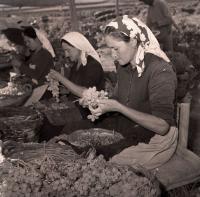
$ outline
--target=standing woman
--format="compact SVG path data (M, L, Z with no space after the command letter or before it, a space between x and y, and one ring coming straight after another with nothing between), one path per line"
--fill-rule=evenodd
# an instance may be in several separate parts
M83 91L87 88L95 86L98 91L104 89L105 78L104 77L104 72L102 68L101 63L99 56L95 50L86 38L81 33L77 32L69 32L64 35L61 40L62 46L64 50L66 58L70 58L69 59L72 64L71 71L68 79L59 73L54 70L51 71L50 74L52 77L62 83L70 92L68 98L71 103L77 100L77 98L82 96ZM88 109L81 107L76 101L75 103L76 107L72 108L71 112L67 118L66 116L66 124L62 132L65 133L70 133L75 130L80 129L89 128L95 125L86 118L90 113Z
M174 107L176 84L176 75L168 58L160 48L159 44L152 32L148 27L136 18L130 18L126 15L115 19L106 26L105 31L105 38L106 44L110 47L115 58L119 65L117 69L118 77L118 81L116 86L114 99L99 100L99 105L97 109L90 109L92 113L98 116L108 112L116 112L115 117L116 121L113 128L124 135L127 140L124 145L125 148L111 158L110 161L122 164L136 165L139 164L149 169L155 168L168 161L176 150L178 133L175 122L174 115Z

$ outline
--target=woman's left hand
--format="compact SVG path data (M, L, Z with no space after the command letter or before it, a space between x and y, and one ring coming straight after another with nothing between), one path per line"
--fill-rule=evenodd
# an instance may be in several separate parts
M49 76L54 79L58 81L60 81L60 80L62 76L60 73L52 69L51 69L49 73Z
M119 106L119 102L113 99L101 99L103 100L99 100L98 103L98 107L94 109L95 108L89 107L89 108L92 114L96 115L94 116L99 116L105 113L114 111L118 111Z

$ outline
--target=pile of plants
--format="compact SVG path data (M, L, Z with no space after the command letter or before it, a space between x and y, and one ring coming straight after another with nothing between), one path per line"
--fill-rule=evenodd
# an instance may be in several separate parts
M39 197L60 197L64 196L89 197L109 197L113 196L118 197L122 196L127 197L129 196L134 197L146 196L153 197L159 196L160 192L158 183L154 176L142 168L135 169L128 166L120 165L108 162L101 155L95 158L94 154L88 154L87 157L78 156L69 147L65 148L66 145L51 145L55 149L48 152L48 143L46 146L47 152L43 147L43 155L39 154L37 158L35 156L30 160L17 159L5 159L3 163L0 166L0 196L7 197L20 197L24 196ZM25 149L23 155L30 154ZM37 152L37 149L31 150ZM40 146L40 153L42 150ZM31 149L29 146L29 152Z

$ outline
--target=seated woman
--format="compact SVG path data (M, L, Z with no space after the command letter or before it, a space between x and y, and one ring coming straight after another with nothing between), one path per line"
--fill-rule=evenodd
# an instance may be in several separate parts
M35 87L42 85L43 85L46 80L46 76L53 67L54 65L53 57L52 56L47 50L42 47L42 44L38 38L34 29L35 28L29 27L25 27L22 33L23 33L23 37L25 42L26 47L27 47L30 54L24 58L24 60L22 63L22 59L19 59L15 58L12 60L12 64L16 72L21 73L19 74L24 74L31 79Z
M117 85L115 91L115 99L109 99L99 100L98 108L89 110L95 115L98 116L108 112L113 112L109 118L114 120L114 124L112 124L112 129L122 133L125 139L119 152L110 158L110 162L115 162L121 164L126 164L134 166L139 164L148 169L156 168L169 160L176 150L178 133L175 122L174 115L174 107L176 84L176 75L168 58L160 48L159 44L155 37L148 27L136 18L130 18L126 15L117 18L107 25L105 31L105 39L106 43L112 50L113 54L118 62L119 66L117 67L118 79ZM56 72L51 74L56 76ZM79 96L82 96L80 91Z
M69 115L66 119L65 126L61 133L70 133L74 131L74 130L88 128L95 126L87 119L87 115L91 112L86 108L82 108L76 101L78 97L80 97L84 89L95 86L99 90L104 89L104 85L105 81L104 76L104 72L102 68L101 63L99 56L95 50L89 42L81 33L77 32L69 32L64 35L61 40L62 46L64 50L66 58L69 58L72 63L71 71L68 79L56 71L52 70L50 74L55 79L62 83L71 93L68 97L71 107ZM75 104L73 108L74 102Z
M178 132L175 124L174 113L175 92L177 84L176 75L168 58L160 48L158 42L149 28L136 18L130 18L125 15L114 20L107 25L105 31L105 40L107 44L112 50L119 65L117 70L118 76L118 80L115 92L115 99L100 100L97 109L91 109L92 113L98 116L108 112L117 112L115 129L125 135L128 139L129 147L125 148L119 153L112 157L110 161L125 164L135 165L139 164L149 169L155 168L161 165L170 159L176 149Z

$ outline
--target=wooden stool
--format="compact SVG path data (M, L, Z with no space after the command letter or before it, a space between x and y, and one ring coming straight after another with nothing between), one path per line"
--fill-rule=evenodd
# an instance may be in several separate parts
M190 183L200 180L200 157L199 157L191 151L187 149L188 137L189 118L190 110L190 103L179 103L177 109L177 120L179 132L179 136L177 149L175 153L169 161L162 166L157 169L156 175L158 179L163 185L166 190L170 190Z

